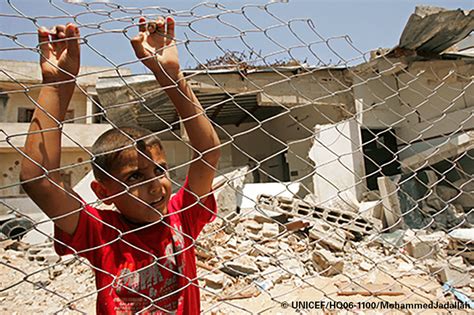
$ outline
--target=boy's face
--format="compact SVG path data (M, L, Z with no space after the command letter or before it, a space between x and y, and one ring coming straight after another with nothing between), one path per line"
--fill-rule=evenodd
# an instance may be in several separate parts
M145 150L140 152L133 148L127 149L121 152L118 157L113 168L109 173L118 180L110 179L104 180L102 184L109 197L121 193L120 195L110 199L125 218L134 223L141 224L154 222L161 219L163 215L167 215L167 206L171 193L171 183L167 173L167 166L164 153L157 144L151 146L147 146ZM128 193L125 192L128 186Z

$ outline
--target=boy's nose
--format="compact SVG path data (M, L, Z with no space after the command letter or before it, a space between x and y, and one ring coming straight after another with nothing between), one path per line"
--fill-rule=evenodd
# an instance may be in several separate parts
M150 194L154 195L161 194L162 192L162 185L159 178L155 178L149 182L149 188L148 186L149 192Z

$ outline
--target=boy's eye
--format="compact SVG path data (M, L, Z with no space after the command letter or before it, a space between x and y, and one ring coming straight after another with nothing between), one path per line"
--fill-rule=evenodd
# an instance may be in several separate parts
M142 174L139 172L135 172L131 174L127 179L129 181L137 181L142 179Z
M155 175L157 176L161 176L165 174L167 170L166 167L162 166L157 166L155 169Z

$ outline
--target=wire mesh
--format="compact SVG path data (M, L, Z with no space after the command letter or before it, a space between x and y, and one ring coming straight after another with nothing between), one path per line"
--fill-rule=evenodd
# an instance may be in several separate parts
M2 52L16 60L0 60L0 153L1 157L0 200L0 297L3 313L90 313L112 310L118 313L193 313L228 314L255 313L318 313L328 311L470 312L473 293L473 113L473 60L462 50L412 47L419 38L390 50L360 51L348 36L324 37L311 19L280 17L274 9L291 3L246 4L236 9L208 1L183 10L157 6L138 7L129 3L66 1L43 1L44 7L32 9L20 1L6 0L0 13ZM176 43L183 76L162 87L144 65L147 58L136 58L129 43L139 31L141 16L149 22L170 15L176 20ZM48 25L53 45L64 45L67 39L58 38L52 26L74 22L80 32L78 40L83 60L97 59L100 67L83 63L77 76L60 69L67 79L45 84L38 62L24 61L45 57L37 38L37 28ZM101 156L113 155L112 165L120 165L128 153L135 152L131 160L153 165L156 175L128 184L100 162ZM41 146L32 158L25 148L26 136L54 134L61 131L60 167L47 168L48 158L59 158ZM73 84L72 100L60 119L40 97L46 88L58 89ZM218 145L198 149L188 126L205 116L219 137ZM215 171L212 189L199 196L185 183L198 162ZM163 213L153 206L162 203L133 193L166 180L165 192L174 196ZM456 14L459 38L472 32L472 11L440 11L427 14L442 26L436 16ZM90 187L99 171L120 182L120 191L103 197ZM107 130L116 130L121 143L96 155L92 144ZM198 110L182 119L168 94L178 90L176 98ZM53 227L72 218L79 222L74 239ZM166 157L152 153L147 141L160 137ZM41 170L38 176L20 179L21 170L27 163ZM156 218L138 225L132 220L144 208ZM132 137L124 126L144 127L150 132ZM53 212L49 208L64 199L73 209ZM218 167L205 158L217 149L221 152ZM28 129L41 114L48 127ZM52 195L38 197L42 185L49 185ZM116 208L127 197L129 213ZM178 88L183 84L193 91L189 94ZM450 38L440 38L443 43L457 44Z

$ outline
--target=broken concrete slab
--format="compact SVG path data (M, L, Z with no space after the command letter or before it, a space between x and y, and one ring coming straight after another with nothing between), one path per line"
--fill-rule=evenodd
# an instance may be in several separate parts
M452 202L458 194L458 190L447 186L437 185L432 188L428 195L426 199L426 204L431 207L439 211L441 211L446 208L448 204Z
M474 131L469 131L461 134L452 136L449 141L435 147L433 147L402 160L401 163L402 171L406 173L411 172L432 165L449 158L455 157L473 148L474 144Z
M295 275L298 277L303 277L305 274L305 269L300 259L297 259L294 255L289 253L290 252L283 252L279 254L278 254L276 258L276 260L283 270L291 275Z
M360 284L347 281L336 282L335 285L339 290L337 294L343 296L359 295L366 296L396 296L403 295L404 293L400 284L379 283L375 284L366 282Z
M242 222L242 223L245 228L255 231L259 231L262 229L263 225L252 219L249 219Z
M383 206L383 217L384 227L388 228L389 231L392 232L401 228L404 228L404 223L402 219L402 214L400 202L398 195L398 188L394 181L387 177L378 177L377 180L378 186L382 200Z
M318 207L302 200L296 199L281 198L279 197L275 198L267 195L259 195L258 199L259 203L273 206L273 210L291 217L297 217L309 221L320 220L320 219L328 222L333 225L350 232L365 235L381 229L381 222L375 218L369 219L365 218L359 214L354 212L337 209L324 208Z

